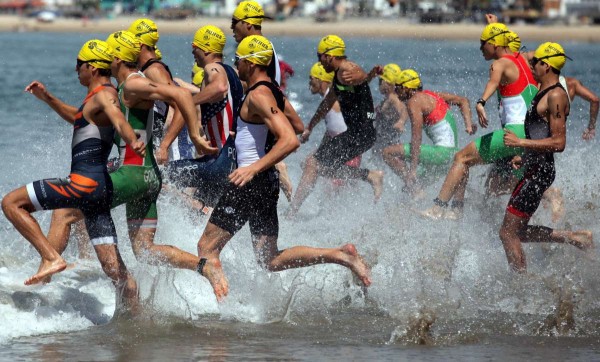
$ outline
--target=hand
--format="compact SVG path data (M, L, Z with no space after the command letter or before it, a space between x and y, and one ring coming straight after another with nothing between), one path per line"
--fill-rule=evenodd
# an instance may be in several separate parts
M312 131L307 128L305 128L305 129L301 135L300 136L300 142L302 143L306 143L309 139L311 132Z
M383 74L383 66L379 65L377 65L373 67L369 73L369 77L372 78L376 77L375 76Z
M142 157L145 157L146 151L146 146L144 142L139 140L136 140L130 144L130 146L134 151L137 154Z
M513 147L520 147L521 145L521 139L517 137L517 135L508 129L504 127L504 135L503 139L506 146Z
M488 124L488 121L484 106L480 103L477 103L476 108L477 113L480 126L483 128L487 128Z
M29 92L35 96L39 99L44 101L48 98L48 93L43 83L42 83L38 81L35 81L31 83L24 89L25 92Z
M192 141L198 154L211 155L217 154L220 150L216 147L213 147L209 144L207 140L202 137L198 136L199 137L195 137Z
M512 160L511 159L512 167L515 171L516 170L520 169L522 166L522 157L517 155L518 156L514 156Z
M229 175L229 181L239 187L241 187L245 185L252 180L257 173L251 165L250 166L242 167L238 168L233 172Z
M485 14L485 17L488 24L495 23L499 22L498 21L498 17L494 14Z
M585 129L582 135L582 138L587 141L588 141L592 140L595 136L595 128L591 129L588 127L589 128Z
M162 148L164 147L160 147L156 150L155 154L155 158L157 162L157 164L162 165L166 165L168 158L168 149Z
M469 125L465 127L465 130L467 134L472 135L476 133L477 129L477 125Z
M365 78L361 78L361 75L365 73L361 72L359 67L355 65L350 69L349 69L342 71L341 78L344 84L353 84L358 83L365 80Z

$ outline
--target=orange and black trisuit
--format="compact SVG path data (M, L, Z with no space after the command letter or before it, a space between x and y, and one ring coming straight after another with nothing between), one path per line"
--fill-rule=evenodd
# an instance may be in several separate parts
M87 102L99 92L108 87L114 87L110 84L103 84L89 93L80 107L73 125L71 173L65 178L46 179L33 182L26 186L31 201L37 210L48 210L64 208L74 208L79 209L83 212L89 236L94 245L116 243L116 231L110 213L110 209L112 198L112 183L106 168L107 161L112 145L114 130L113 126L100 127L88 122L82 114Z

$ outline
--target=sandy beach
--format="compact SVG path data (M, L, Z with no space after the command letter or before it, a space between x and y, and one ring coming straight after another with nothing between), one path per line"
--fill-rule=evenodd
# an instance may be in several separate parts
M465 40L478 39L483 25L475 24L421 24L411 23L403 19L386 19L374 18L360 19L352 18L337 22L318 23L310 18L296 18L284 21L264 23L264 34L291 36L321 36L326 34L333 33L344 36L401 38ZM0 32L72 32L109 33L129 26L136 17L119 17L115 19L84 20L78 19L64 19L60 18L51 23L41 23L32 18L25 18L16 16L2 15L0 19ZM553 26L514 25L509 26L524 39L535 41L559 41L600 42L600 27L594 26ZM202 25L211 24L218 26L225 30L230 27L230 18L218 18L198 17L193 19L177 21L160 20L156 21L161 33L193 34L196 29Z

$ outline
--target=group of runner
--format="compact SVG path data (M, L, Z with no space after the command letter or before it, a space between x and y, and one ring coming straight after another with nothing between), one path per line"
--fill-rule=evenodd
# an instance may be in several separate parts
M174 78L158 52L159 29L151 19L137 19L129 28L109 35L105 42L96 38L85 43L79 52L75 69L88 94L79 108L63 103L36 80L24 89L46 103L73 127L71 174L66 178L38 180L4 196L2 210L18 231L36 248L42 259L39 269L25 284L44 282L68 266L60 254L66 249L72 223L85 219L85 228L103 268L116 287L120 302L134 311L138 305L137 286L119 254L116 231L109 210L125 203L129 236L135 256L149 255L148 261L196 271L208 279L219 301L228 294L228 283L219 258L225 245L248 221L258 262L270 272L325 263L337 263L350 269L366 287L371 284L370 269L351 243L333 249L298 246L282 250L277 247L279 227L277 208L280 186L292 201L287 216L294 217L319 177L363 180L372 186L376 202L382 196L384 172L360 167L360 156L373 147L378 136L375 123L382 125L385 141L379 150L386 164L403 179L406 191L416 198L423 193L418 168L453 164L432 209L421 212L426 217L456 219L461 218L469 167L483 163L524 170L520 178L509 176L496 182L513 189L500 234L512 269L526 270L521 241L566 242L585 250L593 244L590 231L571 232L527 225L554 177L553 153L564 150L567 118L571 98L578 95L591 102L590 124L582 137L593 139L598 108L597 96L575 80L558 78L568 56L558 43L543 43L535 52L521 53L519 37L492 17L481 35L481 50L485 60L493 60L489 80L476 108L481 127L487 127L486 102L498 90L503 128L482 137L459 150L456 124L449 106L459 106L468 135L475 133L469 100L459 95L424 90L419 72L392 64L377 66L367 72L346 57L346 43L335 34L323 37L317 47L318 62L310 70L310 91L324 97L306 128L280 87L282 71L272 43L262 35L263 9L256 1L242 1L233 13L231 28L237 44L234 68L222 61L227 35L213 24L198 28L192 40L194 66L191 84ZM206 213L214 207L194 255L173 246L153 243L158 221L156 202L164 183L158 164L165 165L165 177L172 192L180 193ZM294 197L283 159L305 142L321 119L326 119L327 132L317 150L307 158ZM50 230L46 237L31 212L54 209ZM395 144L384 132L402 132L410 119L411 143ZM378 107L374 107L369 82L377 76L384 99ZM109 173L107 162L113 141L120 152L116 168ZM422 130L434 144L422 144ZM117 89L111 83L111 76L117 80Z

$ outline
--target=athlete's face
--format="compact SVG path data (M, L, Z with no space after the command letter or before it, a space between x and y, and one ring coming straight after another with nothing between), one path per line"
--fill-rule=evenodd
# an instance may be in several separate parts
M541 82L541 78L543 78L550 70L550 66L544 62L539 60L539 59L535 57L531 59L530 64L532 72L534 78L537 82Z
M410 89L405 87L403 87L399 86L401 87L396 87L396 92L400 100L405 101L409 99L410 97Z
M78 78L80 82L80 84L84 86L88 86L90 82L91 74L91 70L89 64L83 62L78 59L77 61L76 70L78 74Z
M319 93L321 84L321 81L317 78L310 76L309 79L309 89L312 94L316 94Z
M250 35L248 31L248 27L247 23L243 22L243 21L232 18L232 21L231 28L233 31L233 35L236 42L239 43L246 37Z
M317 53L318 58L321 64L327 73L334 71L335 69L332 64L332 61L333 57L329 55Z
M240 80L244 81L248 81L249 75L249 62L245 59L238 59L236 55L235 65L238 71L238 73Z
M489 60L493 59L495 49L494 45L488 42L480 41L481 42L480 49L485 60Z
M192 44L192 53L194 57L194 59L196 63L199 67L204 67L205 65L203 61L203 53L201 49Z

